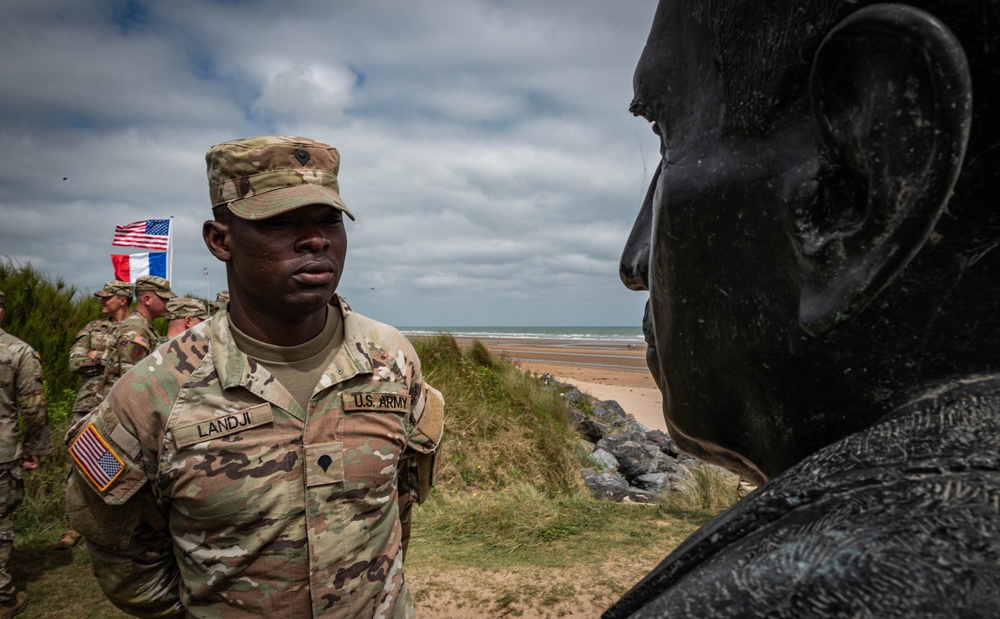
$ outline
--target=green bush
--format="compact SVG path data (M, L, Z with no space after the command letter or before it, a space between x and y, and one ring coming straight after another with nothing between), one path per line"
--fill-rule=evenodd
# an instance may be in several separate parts
M68 365L68 352L79 330L88 322L100 316L100 303L91 295L78 295L77 289L57 278L54 282L30 265L19 265L8 259L0 259L0 288L6 295L6 308L3 329L23 340L34 348L42 360L45 381L55 393L60 393L66 389L76 389L77 378L70 373Z

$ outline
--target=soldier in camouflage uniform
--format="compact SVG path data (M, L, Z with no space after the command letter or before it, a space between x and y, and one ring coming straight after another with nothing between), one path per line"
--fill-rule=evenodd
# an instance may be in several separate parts
M71 372L80 376L81 381L72 409L72 422L76 423L101 403L105 393L105 373L108 347L116 325L121 322L128 316L133 294L133 285L128 282L114 280L106 283L103 288L93 294L100 299L103 317L89 322L77 335L69 353L69 365ZM68 549L80 541L80 535L68 526L54 546L58 549Z
M224 307L229 300L229 290L223 290L217 293L217 299L211 303L212 309L213 314Z
M116 327L109 350L108 361L104 377L106 393L122 375L126 373L138 361L147 356L161 340L153 325L153 319L165 316L167 300L176 296L171 290L168 280L155 276L141 276L135 281L136 306L130 315Z
M31 347L1 328L6 310L4 293L0 290L0 619L13 616L23 611L28 602L27 593L16 591L7 568L13 548L13 512L23 499L23 470L32 470L38 467L41 456L51 453L50 432L39 357Z
M166 339L172 339L191 327L207 319L210 315L204 303L199 299L187 297L178 297L167 302L166 307L167 330Z
M443 398L423 380L420 362L411 345L397 330L356 313L336 294L347 251L343 214L353 218L337 192L338 152L328 145L301 138L254 138L217 145L208 151L208 173L215 218L202 228L208 249L227 265L230 305L153 352L150 363L140 364L122 378L96 412L67 439L76 468L66 501L72 524L86 536L95 575L108 598L125 611L142 617L412 617L415 609L403 575L404 513L430 491L434 460L443 430Z
M69 365L71 372L80 376L81 380L76 399L72 408L74 423L80 419L101 402L106 391L104 387L104 375L110 341L117 323L121 323L129 314L129 308L133 295L133 284L122 281L108 281L102 289L93 294L101 300L103 318L91 321L78 333L69 353Z

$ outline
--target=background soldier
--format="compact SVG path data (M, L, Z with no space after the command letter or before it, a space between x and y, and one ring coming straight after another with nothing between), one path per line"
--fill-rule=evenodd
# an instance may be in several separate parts
M125 376L69 442L77 464L66 497L71 523L87 538L94 572L105 594L120 608L141 616L187 616L412 617L414 605L403 576L404 527L400 515L429 492L432 467L443 429L443 399L425 382L415 350L398 330L355 313L336 293L346 258L347 238L342 215L352 217L338 192L339 153L329 145L302 138L271 137L240 140L211 147L206 158L215 220L204 222L203 235L210 252L226 264L231 301L217 314L171 342L156 365L140 364ZM110 470L99 466L95 454L115 464Z
M50 431L42 378L41 363L35 351L24 342L4 331L2 325L6 310L4 293L0 290L0 619L13 616L23 611L28 602L27 593L16 591L7 568L13 549L13 512L23 499L23 470L32 470L38 467L41 455L51 454Z
M72 409L72 423L76 423L100 404L105 393L104 383L109 344L117 324L121 322L128 316L133 294L133 285L128 282L114 280L106 283L103 288L93 294L100 299L102 318L91 321L78 333L69 353L69 366L71 371L82 378ZM68 526L56 543L56 549L68 549L79 541L81 536Z
M222 308L229 300L229 289L218 292L216 300L211 303L213 310L213 314Z
M179 297L169 300L166 305L167 332L166 339L172 339L191 327L207 319L210 315L204 303L198 299L187 297Z
M138 361L148 355L161 341L153 325L153 319L165 316L167 300L175 297L167 280L156 276L141 276L135 281L136 306L130 315L116 327L109 353L109 359L105 374L105 394L110 390L114 383Z
M77 335L69 354L69 364L71 371L81 377L81 381L77 396L72 409L74 423L80 419L91 410L97 407L104 395L104 376L109 346L116 324L121 323L129 314L129 309L133 296L133 284L116 280L107 282L103 288L93 294L100 299L103 318L91 321Z

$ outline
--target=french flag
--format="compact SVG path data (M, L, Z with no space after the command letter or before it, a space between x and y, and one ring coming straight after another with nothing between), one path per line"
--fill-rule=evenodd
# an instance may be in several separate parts
M146 275L158 276L163 278L167 278L167 252L152 252L150 253L124 254L112 254L111 258L114 269L114 275L116 280L134 282L136 278Z

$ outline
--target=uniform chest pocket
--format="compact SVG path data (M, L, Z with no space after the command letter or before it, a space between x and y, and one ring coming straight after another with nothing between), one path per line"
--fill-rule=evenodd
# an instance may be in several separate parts
M300 448L294 444L300 433L292 424L276 424L269 405L261 404L229 413L218 413L207 418L178 425L171 429L177 449L161 467L161 474L168 482L164 490L172 499L178 516L190 518L192 522L204 522L206 527L252 527L266 514L282 515L296 504L288 500L289 493L301 488Z
M404 422L409 412L409 395L402 391L389 392L344 392L344 413L341 431L343 449L343 467L346 489L388 487L394 484L399 459L406 443Z

